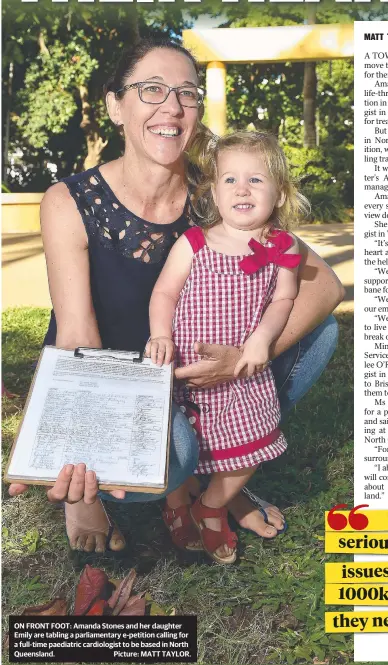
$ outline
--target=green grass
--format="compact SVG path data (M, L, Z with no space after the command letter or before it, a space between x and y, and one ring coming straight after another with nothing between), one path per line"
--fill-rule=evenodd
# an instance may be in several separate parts
M324 511L338 503L352 503L353 455L352 430L353 391L353 319L350 314L339 317L341 332L339 348L324 375L291 415L284 428L289 444L287 453L257 472L249 487L284 510L290 527L286 534L272 541L264 541L249 534L239 532L239 559L235 566L224 568L213 565L204 560L194 563L187 562L173 550L161 520L158 504L112 505L111 512L129 542L129 552L125 560L114 562L105 557L93 558L94 564L104 568L114 576L135 565L139 575L137 588L146 590L169 613L173 608L177 614L197 614L199 623L199 663L206 665L310 664L325 661L331 665L352 662L353 637L348 635L324 634L324 562L338 560L350 560L350 556L324 555ZM57 595L65 595L72 603L77 576L86 558L70 557L64 532L62 512L49 504L42 489L35 486L21 497L9 501L4 493L3 580L4 614L17 613L27 604L37 604ZM48 319L48 311L36 309L19 309L6 311L3 318L3 369L6 388L20 395L25 395L32 375L32 363L36 360ZM5 451L9 448L20 418L21 399L11 402L3 400L4 413L3 432Z

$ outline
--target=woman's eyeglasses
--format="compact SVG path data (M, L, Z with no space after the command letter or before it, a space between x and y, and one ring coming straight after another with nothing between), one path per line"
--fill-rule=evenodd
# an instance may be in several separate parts
M145 103L150 104L160 104L166 101L169 95L173 90L176 94L180 105L184 107L195 108L202 105L205 93L203 89L194 85L184 85L176 87L171 87L165 84L156 82L150 82L139 82L127 85L120 89L115 93L118 98L125 92L133 88L137 88L140 100Z

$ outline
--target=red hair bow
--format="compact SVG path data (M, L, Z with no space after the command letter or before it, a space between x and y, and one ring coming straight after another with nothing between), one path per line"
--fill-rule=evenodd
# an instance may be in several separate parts
M270 263L273 263L282 267L291 268L298 266L301 260L301 254L284 254L293 245L293 239L288 233L281 231L269 237L270 242L275 246L267 247L252 238L248 244L253 254L244 257L239 264L242 270L247 274L252 274Z

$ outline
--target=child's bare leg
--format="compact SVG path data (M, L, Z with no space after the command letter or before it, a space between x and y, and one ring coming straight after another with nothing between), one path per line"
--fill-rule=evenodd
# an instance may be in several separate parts
M201 489L199 481L197 477L193 475L187 479L186 484L188 488L190 494L194 497L198 497L201 493Z
M233 516L238 524L243 528L249 529L260 536L270 538L274 537L277 533L277 531L283 529L284 525L284 518L281 512L276 506L272 505L267 506L265 510L268 518L269 524L266 523L263 516L244 493L240 491L228 504L228 510ZM200 493L200 485L196 476L192 476L187 480L189 492L193 496L198 497Z
M191 499L189 491L189 482L187 481L178 488L172 492L167 495L166 501L168 508L172 509L176 509L183 505L191 505ZM178 528L182 525L181 517L177 517L177 518L173 523L174 530ZM199 546L201 545L200 540L195 541L187 543L189 547Z
M168 507L172 509L176 509L181 506L186 504L190 504L191 502L187 481L178 488L167 495L166 500Z
M238 470L233 472L220 472L213 474L208 487L202 496L202 501L203 505L214 508L221 508L228 505L231 500L236 496L248 481L255 471L258 465L257 466ZM217 518L205 518L203 521L208 528L217 531L221 531L221 521ZM234 552L226 545L221 545L215 552L218 556L223 557L229 556Z

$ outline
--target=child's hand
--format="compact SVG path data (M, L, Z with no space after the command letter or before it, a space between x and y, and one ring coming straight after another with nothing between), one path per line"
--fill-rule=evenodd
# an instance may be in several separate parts
M144 354L145 357L151 357L152 362L160 366L169 364L174 359L175 345L171 338L167 337L156 337L150 339L147 343Z
M269 345L265 340L261 340L254 336L251 336L242 347L242 356L236 365L234 372L234 376L237 378L244 367L247 367L246 375L249 377L253 376L257 372L261 372L269 365Z

